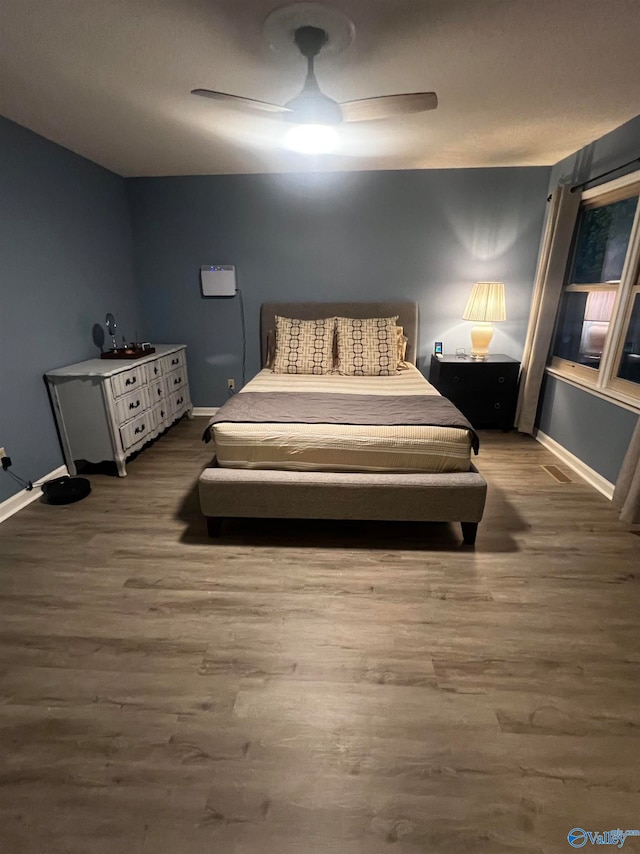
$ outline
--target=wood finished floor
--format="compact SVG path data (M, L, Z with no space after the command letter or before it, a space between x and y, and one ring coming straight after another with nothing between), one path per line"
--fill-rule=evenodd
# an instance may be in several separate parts
M609 503L560 464L573 482L559 484L541 466L559 462L530 438L485 432L478 466L489 482L488 506L475 551L460 547L459 525L238 521L229 525L219 541L207 540L194 485L211 452L199 441L204 419L180 423L129 465L127 479L92 473L92 494L82 503L60 508L36 502L0 526L0 851L4 854L396 854L567 852L567 831L640 827L640 644L639 611L640 538L620 525ZM640 851L640 840L629 839L624 850Z

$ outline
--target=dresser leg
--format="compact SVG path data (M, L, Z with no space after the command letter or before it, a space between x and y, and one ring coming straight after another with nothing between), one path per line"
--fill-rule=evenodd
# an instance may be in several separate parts
M193 420L194 416L193 412L193 408L189 408L186 413L187 415L188 420Z
M127 475L126 468L126 460L116 460L116 464L119 477L124 477Z
M461 522L461 525L463 537L463 543L466 545L473 545L475 544L478 526L478 522Z

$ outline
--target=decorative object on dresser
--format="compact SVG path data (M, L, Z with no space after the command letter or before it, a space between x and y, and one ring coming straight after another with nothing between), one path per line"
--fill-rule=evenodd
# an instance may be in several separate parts
M192 412L186 362L185 345L158 345L152 354L136 358L135 364L94 359L50 371L45 376L49 389L67 468L72 475L76 475L76 460L96 463L109 460L115 462L120 476L126 476L126 459L160 434L186 413L191 418Z
M475 427L496 427L506 431L513 429L517 399L520 362L506 355L495 354L481 361L449 355L437 358L432 355L429 380L442 395L450 399L464 414Z
M145 346L141 344L133 343L122 347L107 351L101 353L101 359L121 360L126 359L132 360L141 358L155 353L155 348L150 346Z
M474 285L463 315L463 319L473 321L477 324L471 330L472 349L471 354L472 358L479 360L485 360L488 356L488 349L494 334L492 323L506 320L505 295L504 284L500 282L478 282Z
M101 351L100 359L137 359L155 353L155 349L148 342L142 343L132 342L127 344L123 336L123 346L118 349L115 333L117 325L113 314L109 312L106 316L105 324L112 339L112 347L106 351Z

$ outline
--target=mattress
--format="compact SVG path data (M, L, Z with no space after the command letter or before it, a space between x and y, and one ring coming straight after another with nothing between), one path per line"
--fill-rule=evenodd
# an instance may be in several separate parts
M469 431L461 428L426 426L373 426L329 424L231 423L214 424L213 431L217 462L222 467L256 469L275 469L296 471L423 472L435 473L464 472L470 469L471 437ZM438 395L437 390L429 384L415 366L394 375L381 377L360 377L336 375L283 375L264 369L239 392L285 392L300 391L331 394L418 395Z

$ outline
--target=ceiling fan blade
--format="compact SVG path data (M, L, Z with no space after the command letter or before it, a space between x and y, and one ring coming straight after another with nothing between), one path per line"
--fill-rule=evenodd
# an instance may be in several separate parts
M286 113L291 112L287 107L276 105L266 102L211 90L198 88L190 91L192 94L228 103L239 108L270 113Z
M421 112L435 109L438 105L437 95L433 92L422 92L420 93L407 93L363 99L342 103L340 105L344 122L352 122L373 120Z

